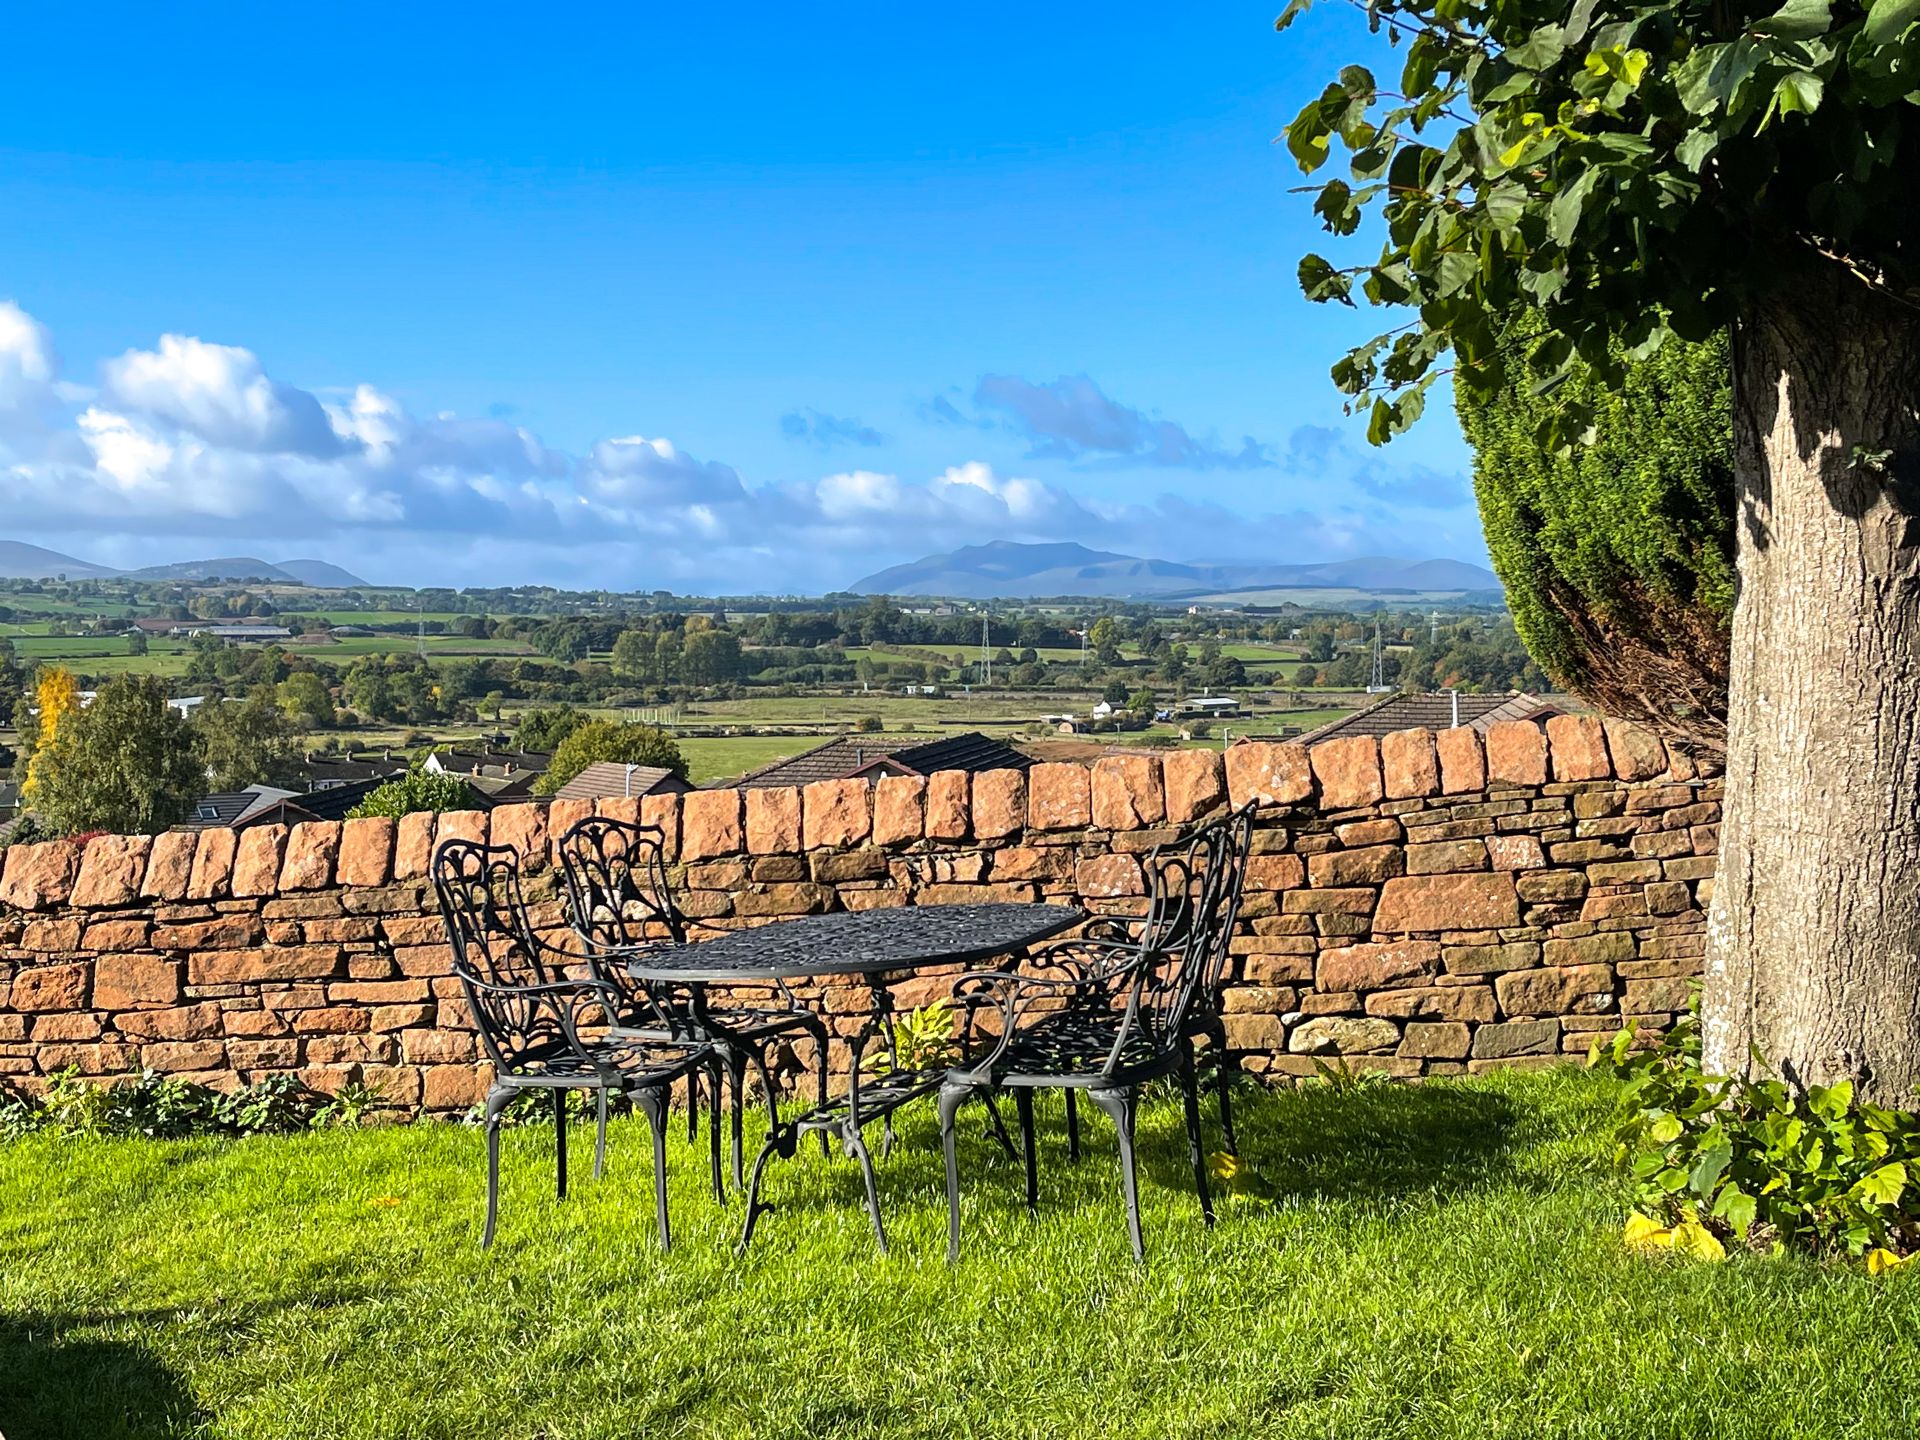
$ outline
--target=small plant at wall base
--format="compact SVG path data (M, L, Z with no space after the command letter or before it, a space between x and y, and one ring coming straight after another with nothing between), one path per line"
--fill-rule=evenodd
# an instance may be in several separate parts
M1857 1102L1850 1082L1802 1088L1782 1080L1717 1076L1702 1071L1698 1019L1689 1014L1651 1048L1635 1049L1638 1032L1632 1023L1590 1054L1590 1063L1609 1069L1625 1083L1614 1160L1631 1188L1636 1211L1626 1230L1629 1243L1678 1249L1705 1258L1721 1258L1729 1247L1830 1256L1864 1256L1875 1272L1904 1263L1920 1250L1920 1115ZM1761 1057L1755 1056L1754 1074L1771 1073Z
M378 1089L353 1081L331 1096L315 1091L292 1075L270 1076L230 1092L148 1070L124 1084L84 1080L73 1066L52 1073L38 1096L0 1092L0 1141L42 1131L75 1136L141 1136L167 1139L206 1135L280 1134L361 1123L379 1099Z

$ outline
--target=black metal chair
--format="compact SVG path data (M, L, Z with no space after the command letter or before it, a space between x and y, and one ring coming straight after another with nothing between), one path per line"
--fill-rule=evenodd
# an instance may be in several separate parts
M966 1098L1003 1089L1013 1092L1022 1128L1027 1207L1037 1204L1037 1170L1032 1109L1036 1089L1063 1089L1069 1099L1069 1146L1078 1150L1073 1096L1081 1091L1113 1121L1117 1130L1130 1240L1136 1260L1143 1259L1133 1136L1139 1091L1150 1080L1172 1074L1182 1087L1191 1164L1205 1222L1214 1219L1201 1136L1194 1037L1211 1029L1207 1008L1216 1005L1243 888L1253 813L1250 806L1202 827L1174 850L1156 849L1148 858L1150 899L1147 915L1123 931L1061 943L1032 958L1020 971L974 972L955 983L969 1031L988 1013L998 1013L998 1042L982 1047L979 1059L950 1070L940 1088L938 1103L949 1207L949 1261L959 1255L960 1215L954 1116Z
M596 1101L595 1178L604 1171L609 1098L626 1095L646 1116L652 1129L655 1200L661 1247L670 1249L665 1144L671 1086L705 1072L712 1077L714 1110L709 1160L716 1197L724 1198L718 1130L719 1058L713 1047L694 1040L662 1040L619 1033L620 996L598 977L568 978L565 967L580 960L545 943L534 934L522 896L517 852L511 849L452 839L437 847L431 879L453 953L453 965L495 1076L484 1107L489 1177L483 1249L494 1239L498 1209L499 1133L505 1109L524 1091L547 1091L551 1096L556 1142L556 1195L564 1200L567 1190L567 1091L591 1091Z
M621 1033L643 1038L711 1043L732 1086L730 1130L732 1172L736 1189L744 1185L742 1146L746 1067L755 1067L771 1124L778 1124L777 1098L768 1062L769 1051L786 1039L802 1033L816 1045L818 1102L826 1102L828 1029L822 1017L803 1008L784 984L775 987L783 1003L775 1007L711 1007L702 990L634 981L623 962L643 950L687 943L699 925L684 915L675 902L665 860L662 832L658 828L606 817L589 817L568 828L557 845L570 923L584 947L594 975L621 995Z

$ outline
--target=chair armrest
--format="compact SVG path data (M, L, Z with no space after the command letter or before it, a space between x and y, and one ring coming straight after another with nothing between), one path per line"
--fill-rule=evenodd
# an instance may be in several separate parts
M485 981L469 974L459 976L474 1001L491 996L501 1005L520 1004L528 1008L527 1018L514 1028L525 1041L536 1038L539 1017L544 1017L558 1031L558 1036L582 1063L597 1070L603 1068L579 1035L582 1023L601 1024L610 1031L619 1029L619 998L617 991L601 979L586 978L549 982L533 985L514 985ZM485 1027L493 1017L487 1006L475 1003L475 1022Z

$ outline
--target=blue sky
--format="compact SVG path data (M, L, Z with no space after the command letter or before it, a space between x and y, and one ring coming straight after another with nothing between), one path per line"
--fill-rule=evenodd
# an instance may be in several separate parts
M207 554L316 555L394 582L818 591L925 552L983 539L1065 539L1164 558L1309 561L1368 552L1483 559L1458 429L1445 403L1387 451L1371 451L1325 376L1331 360L1387 317L1307 305L1292 278L1298 255L1322 241L1278 132L1342 62L1391 62L1355 10L1333 2L1276 36L1271 3L1202 5L352 6L38 7L11 20L12 80L0 102L0 485L10 492L0 533L118 564Z

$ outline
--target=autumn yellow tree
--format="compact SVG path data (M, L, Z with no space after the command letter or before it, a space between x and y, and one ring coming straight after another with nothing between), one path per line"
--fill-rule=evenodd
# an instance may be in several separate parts
M31 802L38 784L44 779L47 758L62 721L81 707L80 690L72 674L58 666L43 668L39 673L36 686L37 721L33 747L22 789L23 798Z

